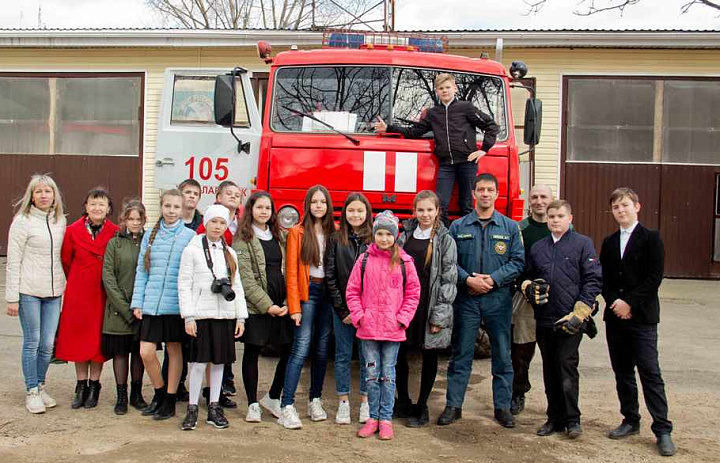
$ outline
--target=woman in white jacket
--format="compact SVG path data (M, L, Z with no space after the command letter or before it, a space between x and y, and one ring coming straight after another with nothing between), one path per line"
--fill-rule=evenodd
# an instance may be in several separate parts
M237 267L237 253L224 242L223 235L229 224L229 210L221 205L212 205L206 211L204 217L205 233L194 237L182 253L178 280L179 300L181 314L185 322L186 333L191 337L188 362L189 376L189 403L187 413L180 428L187 430L195 429L198 416L198 402L207 364L210 363L210 396L207 423L219 428L226 428L229 424L219 403L224 365L235 362L235 348L234 339L243 335L244 322L248 315L243 289Z
M30 413L44 413L47 408L56 407L56 402L45 390L46 373L51 359L60 312L61 298L66 285L60 254L66 226L61 195L54 180L49 175L33 175L21 200L16 204L17 210L9 231L7 263L7 285L6 290L7 312L9 316L19 316L23 334L22 365L26 388L26 407Z

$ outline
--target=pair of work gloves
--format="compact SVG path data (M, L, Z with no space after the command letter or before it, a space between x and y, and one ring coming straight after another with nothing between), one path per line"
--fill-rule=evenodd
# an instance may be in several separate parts
M573 311L555 322L553 327L556 331L561 330L570 335L576 334L580 329L584 321L588 319L592 313L592 308L583 302L578 301L574 304ZM526 280L522 283L521 290L526 299L532 304L538 306L548 304L550 285L543 279L536 279L534 280Z

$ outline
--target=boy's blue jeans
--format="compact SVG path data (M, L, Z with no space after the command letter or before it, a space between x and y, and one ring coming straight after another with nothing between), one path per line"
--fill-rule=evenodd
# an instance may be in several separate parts
M367 388L370 418L383 421L391 421L393 416L393 410L395 399L395 385L396 373L395 368L399 349L401 342L360 340L361 348L364 356L367 373Z
M350 394L351 388L351 368L352 356L356 330L352 324L344 324L337 313L333 309L333 321L335 344L335 354L334 371L337 396L341 396ZM366 380L366 371L364 357L362 348L359 348L360 378L360 385L359 389L360 395L367 395Z
M476 177L478 167L475 162L466 162L457 164L443 164L439 166L436 182L436 191L440 200L442 218L446 225L449 226L448 209L454 186L456 179L458 184L458 200L460 211L460 215L464 216L473 211L473 184Z
M19 317L23 333L22 358L22 367L27 391L36 387L41 383L45 382L46 374L52 355L56 332L60 316L61 297L40 298L20 293L19 304Z
M287 366L281 403L282 407L294 404L294 398L304 364L310 353L311 345L313 349L313 355L311 367L311 381L309 395L309 400L321 397L322 390L326 369L330 338L332 330L332 316L333 310L327 293L323 285L311 282L309 288L309 298L307 302L301 302L302 314L301 325L294 328L294 340L290 357Z

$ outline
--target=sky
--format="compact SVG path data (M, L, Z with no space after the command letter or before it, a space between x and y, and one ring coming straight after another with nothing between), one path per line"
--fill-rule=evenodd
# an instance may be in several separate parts
M714 10L704 6L695 6L686 14L681 14L680 8L690 0L643 0L636 6L628 7L622 15L617 11L606 12L587 17L573 15L574 10L583 9L584 0L549 0L541 11L535 14L526 15L528 8L523 0L396 0L396 30L497 29L685 29L720 30L720 10ZM162 19L149 10L144 0L0 0L0 28L37 28L39 24L47 28L106 28L163 27ZM595 0L598 6L606 5L619 0ZM40 23L38 19L39 7L41 11Z

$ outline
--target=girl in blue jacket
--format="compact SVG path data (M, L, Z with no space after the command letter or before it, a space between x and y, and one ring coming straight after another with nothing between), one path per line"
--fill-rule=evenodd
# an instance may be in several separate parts
M131 306L135 317L142 320L140 353L146 370L156 391L150 405L141 413L157 420L167 419L175 415L176 394L182 367L182 357L181 344L184 339L184 324L180 314L178 292L178 276L181 256L184 249L196 233L183 225L182 217L183 195L178 189L172 189L163 193L161 197L162 216L151 230L145 233L140 250ZM157 358L156 349L157 344L164 342L169 355L169 370L167 386L163 381L160 364Z

